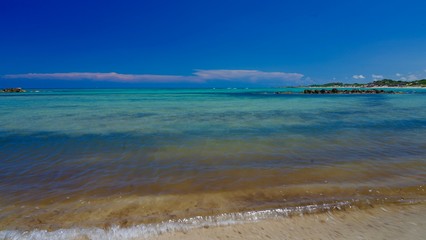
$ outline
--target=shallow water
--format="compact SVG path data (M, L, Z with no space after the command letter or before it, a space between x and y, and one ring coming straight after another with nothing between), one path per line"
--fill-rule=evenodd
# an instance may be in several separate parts
M62 229L121 226L126 227L142 224L158 224L165 221L232 214L277 209L304 209L308 206L360 206L376 204L424 202L426 178L426 89L403 89L405 94L354 95L308 95L298 94L302 89L278 89L295 94L277 95L273 94L277 89L161 89L157 90L143 89L47 89L21 94L0 94L0 230Z

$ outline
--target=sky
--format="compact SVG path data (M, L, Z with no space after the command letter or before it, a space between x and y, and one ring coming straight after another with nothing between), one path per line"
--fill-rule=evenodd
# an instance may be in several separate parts
M81 87L258 87L293 86L331 82L368 82L379 79L411 80L426 78L426 1L422 0L346 0L300 0L296 1L252 0L141 0L137 1L63 0L0 0L0 87L54 88Z

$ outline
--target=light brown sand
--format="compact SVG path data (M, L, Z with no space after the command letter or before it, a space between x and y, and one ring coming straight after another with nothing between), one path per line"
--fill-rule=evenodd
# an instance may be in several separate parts
M298 216L290 218L280 218L242 224L238 224L220 227L201 228L192 230L185 232L175 232L163 234L154 238L158 240L165 239L186 239L190 240L209 239L358 239L381 239L426 239L426 205L422 205L390 207L389 206L377 207L365 210L351 210L344 212L338 212Z

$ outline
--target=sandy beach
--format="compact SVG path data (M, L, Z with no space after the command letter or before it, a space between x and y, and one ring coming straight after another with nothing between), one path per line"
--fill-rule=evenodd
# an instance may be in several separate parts
M370 209L342 211L337 212L298 216L290 218L278 218L242 224L238 224L219 227L213 227L193 229L186 232L171 232L152 238L157 240L168 239L185 239L189 240L202 239L359 239L423 239L426 235L426 204L421 205L403 206L378 206Z

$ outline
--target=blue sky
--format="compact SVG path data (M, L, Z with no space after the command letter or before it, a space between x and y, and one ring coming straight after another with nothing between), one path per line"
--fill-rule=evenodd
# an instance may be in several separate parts
M328 0L316 1L254 1L250 0L180 1L151 0L147 1L93 1L87 0L59 1L1 0L0 5L0 87L126 87L240 87L297 85L335 81L348 82L368 82L376 79L387 78L408 80L426 78L426 1L372 1L332 1Z

